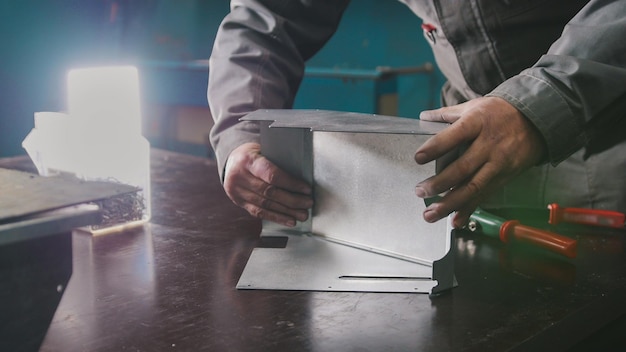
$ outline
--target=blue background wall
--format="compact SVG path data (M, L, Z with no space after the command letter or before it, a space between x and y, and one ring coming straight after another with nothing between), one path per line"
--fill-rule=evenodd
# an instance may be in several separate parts
M23 154L21 142L32 127L34 111L57 111L65 109L65 76L69 68L114 63L135 64L141 67L144 80L142 88L147 101L164 104L206 105L205 91L207 71L201 60L208 59L219 22L228 11L230 2L222 0L0 0L0 39L3 54L0 61L0 156ZM339 30L324 49L307 64L312 73L317 69L332 70L340 74L357 70L371 74L380 66L400 67L421 65L434 60L420 29L421 21L399 2L387 0L354 0L347 10ZM438 91L443 81L438 71L431 74L406 75L383 81L376 78L306 77L296 103L296 108L318 108L370 112L375 112L381 95L392 93L397 99L397 115L416 117L421 110L438 105Z

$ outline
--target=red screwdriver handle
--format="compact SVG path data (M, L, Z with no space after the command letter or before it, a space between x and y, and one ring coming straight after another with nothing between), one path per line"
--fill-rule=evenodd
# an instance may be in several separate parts
M577 241L568 237L563 236L552 232L539 229L528 226L522 225L516 219L504 222L500 229L500 237L503 242L507 242L512 238L518 241L527 243L541 247L551 251L565 256L569 258L575 258L577 254Z
M555 225L561 222L575 223L595 226L599 226L617 228L625 228L626 215L622 213L614 211L596 209L574 208L561 208L557 203L553 203L547 206L550 210L549 223Z

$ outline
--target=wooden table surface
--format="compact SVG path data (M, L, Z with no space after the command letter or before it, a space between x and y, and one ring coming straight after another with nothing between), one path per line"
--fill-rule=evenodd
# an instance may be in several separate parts
M155 149L152 154L152 221L145 227L119 233L93 237L83 233L73 233L73 273L40 351L466 351L543 350L567 350L613 320L622 321L626 310L626 262L624 232L581 231L571 234L579 239L579 256L575 259L568 259L528 247L505 245L493 239L457 232L455 273L460 286L436 297L418 294L237 290L235 286L252 250L258 243L261 224L229 201L221 189L214 161ZM0 159L0 167L34 171L27 157ZM578 346L588 346L588 340Z

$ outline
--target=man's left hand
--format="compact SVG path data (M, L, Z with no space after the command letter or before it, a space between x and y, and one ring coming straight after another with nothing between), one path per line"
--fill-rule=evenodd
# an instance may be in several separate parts
M447 192L440 201L427 207L423 215L426 222L433 222L445 217L452 212L456 212L453 222L454 227L459 228L464 226L473 212L484 197L523 171L539 163L546 151L546 146L538 130L513 106L503 99L495 97L482 97L454 106L421 112L420 120L452 123L449 127L431 138L416 151L415 159L418 164L424 164L440 157L446 153L462 146L467 146L465 152L438 174L419 183L416 187L417 197L426 198Z

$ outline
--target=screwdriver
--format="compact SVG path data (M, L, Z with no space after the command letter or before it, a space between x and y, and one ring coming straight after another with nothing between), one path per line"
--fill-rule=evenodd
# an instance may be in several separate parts
M575 258L577 254L577 241L573 239L548 231L524 225L517 220L507 220L478 208L470 217L468 229L473 232L481 232L486 235L493 237L500 238L501 242L508 243L512 239L537 246L551 251L569 258Z
M550 211L549 219L549 223L553 225L564 222L615 228L625 228L626 215L622 213L614 211L594 209L576 208L566 208L560 207L557 203L553 203L547 206Z

